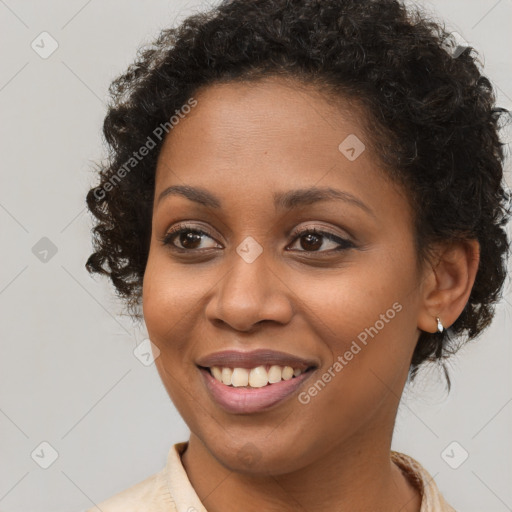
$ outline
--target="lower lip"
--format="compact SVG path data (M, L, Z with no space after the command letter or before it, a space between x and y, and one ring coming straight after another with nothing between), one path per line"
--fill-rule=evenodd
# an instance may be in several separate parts
M228 412L233 413L253 413L265 410L284 400L296 392L302 383L310 377L314 370L307 371L296 377L271 384L258 388L245 388L228 386L218 381L211 375L209 370L200 368L201 373L212 398L224 409Z

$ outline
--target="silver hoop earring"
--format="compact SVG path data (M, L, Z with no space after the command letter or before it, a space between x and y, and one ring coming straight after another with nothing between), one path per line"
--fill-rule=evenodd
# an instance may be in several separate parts
M444 328L439 317L436 317L437 323L437 328L439 333L443 332Z

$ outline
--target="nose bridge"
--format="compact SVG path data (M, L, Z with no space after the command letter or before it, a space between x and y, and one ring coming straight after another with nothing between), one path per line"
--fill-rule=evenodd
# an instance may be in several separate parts
M272 258L270 252L251 236L247 236L233 251L229 258L230 262L230 268L219 284L207 307L207 314L211 320L219 319L239 330L250 330L253 325L264 320L272 320L282 324L288 322L292 314L292 307L288 295L285 291L276 271L272 271Z
M227 276L227 281L226 286L233 287L230 293L240 294L244 297L253 297L258 300L262 300L268 293L268 287L275 284L269 275L266 280L261 278L267 274L273 275L269 269L269 249L265 249L256 239L251 236L247 236L236 248L232 256L232 265L231 270Z

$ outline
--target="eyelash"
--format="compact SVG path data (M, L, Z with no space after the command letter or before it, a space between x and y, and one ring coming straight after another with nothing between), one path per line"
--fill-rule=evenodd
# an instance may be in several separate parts
M294 237L292 243L294 243L302 237L308 234L313 234L321 236L339 244L338 248L325 251L307 251L303 250L297 252L310 253L328 253L341 251L356 247L351 241L337 236L329 232L320 230L316 228L307 228L302 230L296 231L293 235ZM213 239L208 233L200 229L194 228L183 225L174 228L166 234L160 240L162 244L168 246L171 250L184 253L190 253L196 251L201 251L201 249L183 249L176 246L173 242L174 238L181 234L191 232L200 235L205 235Z

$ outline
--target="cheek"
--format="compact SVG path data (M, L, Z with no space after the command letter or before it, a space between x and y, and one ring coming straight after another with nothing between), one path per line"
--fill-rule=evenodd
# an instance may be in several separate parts
M143 282L142 298L144 321L148 332L149 338L158 348L160 353L155 362L160 375L174 401L172 390L176 385L173 378L183 376L184 365L180 361L186 349L185 337L182 332L185 327L186 312L189 308L187 298L187 288L183 285L181 276L179 272L169 272L169 263L162 258L149 254ZM172 375L167 374L172 371Z
M334 406L342 404L346 414L375 406L391 389L401 395L401 381L407 373L411 356L417 339L415 315L417 297L414 292L417 287L415 263L412 253L386 253L382 252L365 255L366 262L344 269L342 273L321 281L312 279L302 280L295 290L296 296L305 298L301 315L305 316L310 327L314 326L315 336L324 345L316 349L323 351L325 364L319 376L326 384L317 386L321 391L312 391L314 397L317 393L323 395L323 401Z
M377 329L385 338L385 333L395 330L399 331L403 324L405 306L414 302L414 290L417 286L413 260L382 250L358 255L357 262L351 263L340 271L327 273L323 277L302 275L300 279L289 276L294 284L294 296L299 305L304 304L302 315L308 316L309 322L319 330L319 339L328 340L332 348L336 348L337 339L340 351L345 348L346 343L376 324Z
M144 276L142 294L144 319L149 332L160 338L166 331L168 335L174 325L179 330L186 322L186 317L200 301L200 297L204 295L206 288L202 284L202 279L195 273L183 266L172 264L168 256L157 250L150 252Z

